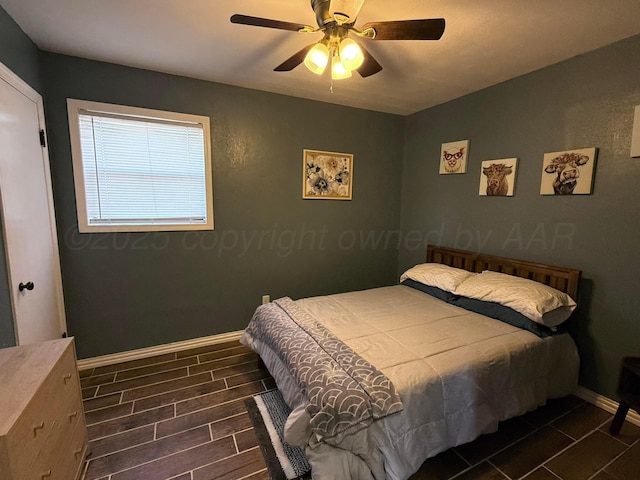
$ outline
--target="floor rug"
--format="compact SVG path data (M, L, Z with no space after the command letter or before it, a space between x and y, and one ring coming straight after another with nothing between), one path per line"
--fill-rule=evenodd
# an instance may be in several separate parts
M246 400L246 406L272 480L288 480L301 478L306 479L310 478L310 467L301 448L288 445L283 439L284 424L290 412L279 390L275 389L255 395Z

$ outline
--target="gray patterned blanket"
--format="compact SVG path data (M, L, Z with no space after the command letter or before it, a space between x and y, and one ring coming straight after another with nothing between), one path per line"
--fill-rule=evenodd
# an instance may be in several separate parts
M306 409L311 419L311 429L324 438L331 438L357 431L368 426L374 421L402 410L403 405L390 380L320 324L307 312L299 307L288 296L258 308L246 330L248 334L265 343L276 353L289 369L308 402Z

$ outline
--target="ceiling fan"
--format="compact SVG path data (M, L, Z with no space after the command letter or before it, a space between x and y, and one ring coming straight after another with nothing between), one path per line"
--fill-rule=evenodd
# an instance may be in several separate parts
M374 22L365 24L359 29L355 29L356 18L365 0L311 0L311 6L316 16L317 28L308 25L236 14L231 17L231 23L286 30L304 33L313 33L322 32L325 36L319 41L306 46L274 69L276 71L291 71L303 62L308 69L314 73L322 75L330 61L331 67L331 78L336 80L350 77L353 71L357 71L362 77L368 77L381 71L382 67L365 48L350 37L351 33L360 38L371 40L439 40L444 32L446 22L443 18Z

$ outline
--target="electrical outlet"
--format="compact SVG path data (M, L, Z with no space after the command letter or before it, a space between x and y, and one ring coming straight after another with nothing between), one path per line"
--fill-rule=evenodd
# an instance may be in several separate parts
M262 296L262 304L265 304L270 302L270 295L267 294Z

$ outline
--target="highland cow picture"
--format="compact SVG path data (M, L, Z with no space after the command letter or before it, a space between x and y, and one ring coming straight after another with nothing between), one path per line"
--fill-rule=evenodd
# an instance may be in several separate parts
M509 159L491 160L483 161L481 166L479 195L484 196L514 196L517 161L517 158L507 158Z
M591 194L592 192L595 164L597 151L595 148L572 150L544 154L540 193L543 195L558 195Z
M439 174L455 174L466 173L469 144L469 140L464 140L462 141L456 141L442 144L441 149L440 165Z

